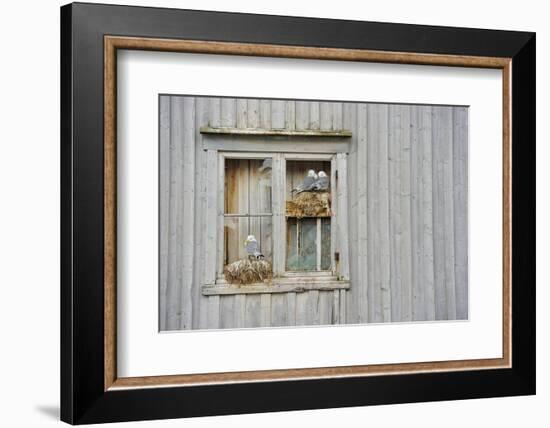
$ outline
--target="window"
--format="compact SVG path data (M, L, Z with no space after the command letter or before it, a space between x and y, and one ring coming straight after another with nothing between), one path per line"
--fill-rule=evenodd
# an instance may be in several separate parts
M286 271L297 272L330 271L332 266L331 257L331 225L330 192L331 162L327 161L286 161L286 215L287 219L286 230ZM316 190L312 192L297 193L294 189L298 189L311 170L316 176L320 173L325 174L329 182L327 190ZM297 203L301 201L307 205L305 210Z
M265 133L251 135L239 129L221 129L201 128L203 148L206 152L207 174L205 197L207 220L206 224L205 267L209 273L207 283L202 285L202 295L299 292L310 290L336 290L349 288L349 265L347 228L347 153L349 149L349 134L326 137L326 131L316 136L315 131L308 131L306 135L289 131L285 135ZM309 193L292 191L305 179L311 169L316 174L326 175L327 185ZM269 266L269 276L264 276L266 271L246 282L241 282L239 267ZM252 254L245 244L253 238L255 250Z
M339 240L337 230L345 230L339 227L337 205L337 154L276 153L228 152L219 150L217 154L218 172L218 206L217 272L215 283L203 285L203 294L273 293L319 289L334 289L349 288L349 279L339 273L341 269L337 247ZM245 244L251 236L256 242L260 260L268 262L272 270L272 277L267 281L260 281L242 286L226 280L227 267L248 260L251 264L257 259L248 252ZM326 176L327 185L315 191L295 192L310 171ZM341 197L347 192L340 192Z
M254 236L265 259L272 260L272 188L271 171L272 159L267 157L263 159L226 159L224 167L224 251L223 262L224 266L234 262L248 257L244 243L249 236Z

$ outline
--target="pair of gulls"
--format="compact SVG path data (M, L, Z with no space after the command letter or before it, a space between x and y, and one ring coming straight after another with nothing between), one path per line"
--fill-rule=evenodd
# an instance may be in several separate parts
M328 190L330 183L329 177L327 175L324 171L319 171L318 175L313 169L310 169L307 174L303 181L295 188L290 192L298 194L307 191L324 191Z

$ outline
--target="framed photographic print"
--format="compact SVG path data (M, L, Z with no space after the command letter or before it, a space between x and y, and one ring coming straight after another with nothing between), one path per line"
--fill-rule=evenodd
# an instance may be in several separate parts
M62 279L61 308L62 420L74 424L535 394L535 35L531 33L75 3L61 8L62 99Z

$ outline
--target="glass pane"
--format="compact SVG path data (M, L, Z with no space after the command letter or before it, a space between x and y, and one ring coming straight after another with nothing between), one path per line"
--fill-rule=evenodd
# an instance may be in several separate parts
M287 234L286 265L286 269L290 271L300 271L300 260L298 254L298 243L297 226L298 220L295 218L289 218L287 222Z
M292 271L317 271L317 219L311 218L297 219L293 218L289 218L287 224L287 270Z
M321 235L322 233L321 242L321 270L331 270L331 223L330 218L321 218Z
M225 214L260 214L271 213L272 161L271 157L263 159L225 159Z
M224 222L224 266L235 261L248 258L249 255L247 251L245 242L248 236L252 235L257 242L259 251L268 261L272 261L272 216L237 216L233 217L225 217Z
M302 265L300 269L306 271L317 270L317 220L313 218L305 218L300 220L299 241L299 252Z

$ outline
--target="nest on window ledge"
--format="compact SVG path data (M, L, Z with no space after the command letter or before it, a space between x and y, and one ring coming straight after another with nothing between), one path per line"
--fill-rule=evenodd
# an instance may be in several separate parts
M330 208L330 193L325 191L320 192L318 191L305 191L296 195L293 200L286 202L286 213L288 217L294 217L298 218L307 217L330 217L331 213Z
M273 275L272 270L272 266L270 262L266 260L257 260L241 259L224 266L224 276L226 281L231 284L238 285L247 285L255 283L270 283Z

